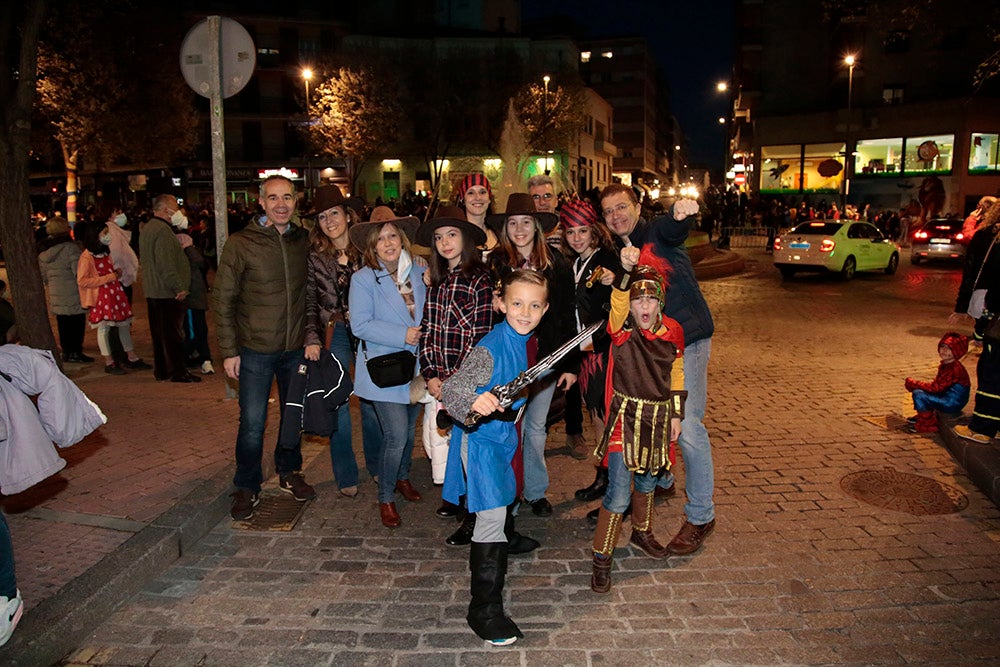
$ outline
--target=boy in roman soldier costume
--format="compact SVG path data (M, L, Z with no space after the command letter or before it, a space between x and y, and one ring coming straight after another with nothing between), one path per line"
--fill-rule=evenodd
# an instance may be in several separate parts
M594 454L607 458L609 486L599 513L593 544L593 570L591 589L604 594L611 588L610 575L613 552L618 540L623 512L632 504L632 532L630 541L654 559L666 558L668 551L656 540L652 530L652 513L655 488L658 476L670 469L675 457L674 444L679 436L686 392L670 387L683 387L681 358L684 342L683 330L676 321L662 314L668 267L647 245L641 251L632 245L621 250L621 262L626 275L617 276L613 285L608 331L612 339L611 355L606 383L606 428Z

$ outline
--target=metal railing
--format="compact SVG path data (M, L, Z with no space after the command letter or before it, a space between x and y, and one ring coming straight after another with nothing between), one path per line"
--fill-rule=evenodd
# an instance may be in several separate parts
M776 232L774 229L765 227L723 227L719 238L718 247L723 248L771 249Z

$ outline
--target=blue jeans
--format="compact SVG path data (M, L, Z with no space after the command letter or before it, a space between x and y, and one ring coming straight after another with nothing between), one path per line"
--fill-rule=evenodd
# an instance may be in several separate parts
M629 507L631 501L632 483L634 482L636 492L643 493L649 493L656 489L657 477L650 473L640 474L635 474L628 470L623 461L623 456L621 452L613 452L608 454L608 486L602 504L609 512L621 514Z
M259 353L244 347L240 351L239 390L240 420L236 444L236 471L233 482L236 487L259 493L263 481L262 468L263 442L272 383L277 379L279 398L279 415L283 418L284 408L290 376L304 360L303 349L273 353ZM300 470L302 465L300 442L296 442L294 446L276 447L274 453L275 467L279 475Z
M395 488L397 481L408 479L414 441L416 419L423 406L376 401L372 403L383 433L379 461L378 499L380 503L390 503L395 501Z
M685 389L688 393L685 405L685 416L682 422L681 436L678 441L685 470L685 489L688 501L685 505L685 513L689 522L696 525L702 525L714 520L714 469L708 432L703 423L707 398L707 372L711 349L711 337L686 345L683 355ZM660 486L668 487L673 481L673 474L667 474L659 482Z
M545 497L549 482L545 458L546 430L546 420L558 377L554 372L540 378L529 398L523 415L522 434L524 478L523 497L531 503Z
M960 413L968 401L970 394L970 388L955 384L940 394L932 394L920 389L915 390L911 393L914 407L918 412L936 410L948 413Z
M15 575L13 549L8 526L4 514L0 511L0 596L4 596L11 600L16 596L17 588Z
M330 437L329 444L332 470L339 489L358 486L358 468L352 444L352 423L349 403L345 403L337 412L337 429ZM340 363L347 373L351 371L354 361L346 327L343 322L336 322L331 340L330 351Z

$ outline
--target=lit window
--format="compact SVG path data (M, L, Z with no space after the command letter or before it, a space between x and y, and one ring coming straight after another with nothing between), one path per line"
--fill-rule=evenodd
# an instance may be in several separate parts
M609 59L613 58L613 52L611 51L605 51L601 53L601 57Z
M589 62L592 54L591 51L582 51L580 54L580 60L585 63Z

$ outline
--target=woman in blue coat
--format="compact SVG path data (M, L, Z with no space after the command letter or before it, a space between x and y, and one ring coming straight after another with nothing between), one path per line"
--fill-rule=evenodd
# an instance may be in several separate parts
M414 441L415 425L420 406L411 404L409 382L389 387L379 387L372 380L367 367L367 360L403 350L416 354L426 293L423 277L424 267L414 263L409 249L419 222L415 217L396 218L390 208L382 206L373 210L370 221L350 227L350 240L362 254L363 267L352 276L349 294L352 333L360 340L355 375L354 388L357 395L372 402L383 433L379 456L378 495L381 522L387 527L398 527L401 521L395 505L395 494L397 490L408 500L419 500L420 496L408 479Z

